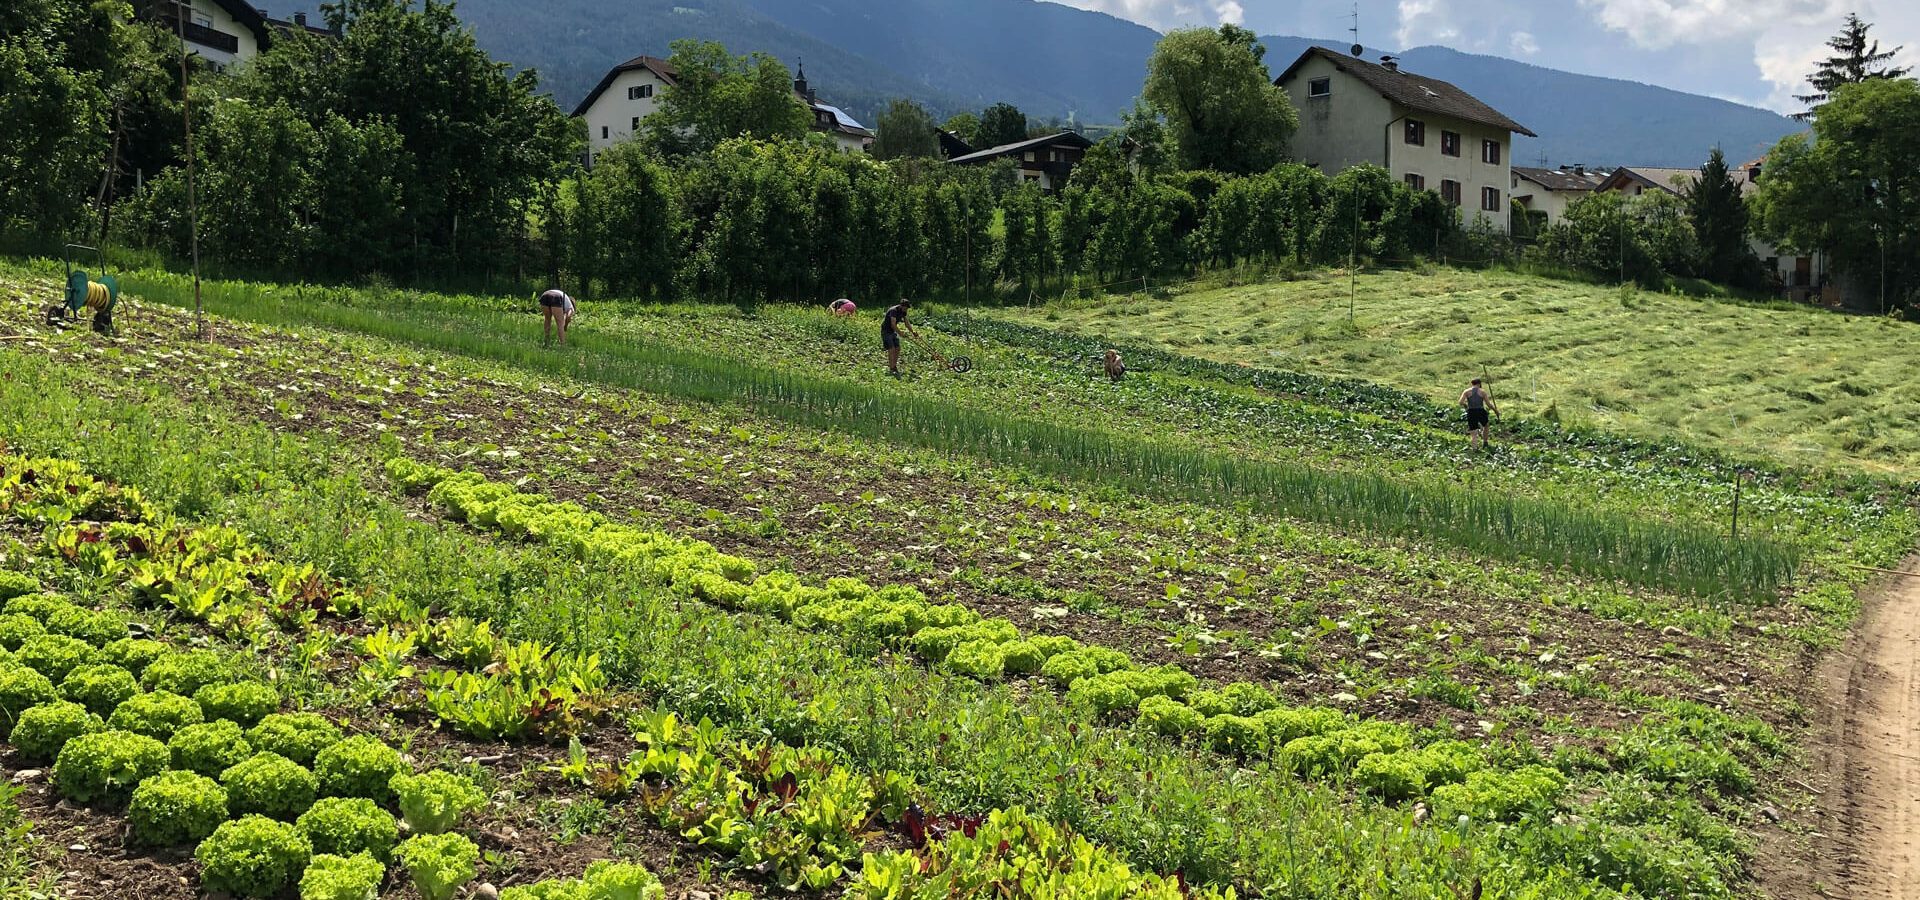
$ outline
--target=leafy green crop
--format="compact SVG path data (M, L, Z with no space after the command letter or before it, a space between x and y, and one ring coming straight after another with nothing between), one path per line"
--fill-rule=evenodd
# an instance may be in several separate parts
M9 739L24 761L34 763L46 763L55 760L63 747L74 738L101 730L104 726L99 718L76 702L51 702L28 708L22 712L13 728Z
M202 885L206 890L228 893L239 897L270 898L292 886L308 866L312 853L311 846L305 837L291 825L258 815L249 815L223 824L196 849L195 856L202 865Z
M314 774L291 760L271 752L261 752L223 771L219 779L228 792L231 809L236 815L259 815L291 822L310 808L315 801L318 789Z
M461 815L485 805L486 797L468 778L440 770L434 770L419 775L405 774L394 775L391 784L404 819L416 834L438 834L450 830Z
M150 737L123 731L99 731L72 737L59 752L53 770L53 785L61 795L77 803L112 802L126 799L140 782L167 769L171 758L164 744Z
M299 900L376 900L386 870L380 861L365 853L349 856L316 853L299 881Z
M449 833L414 836L398 846L394 852L395 857L406 865L416 887L425 900L448 900L462 887L475 878L480 855L479 848L465 836Z
M211 779L191 772L169 771L143 780L134 790L127 813L130 839L135 843L151 846L171 846L198 843L212 835L218 827L228 819L227 792Z
M383 863L389 860L393 848L399 839L397 824L393 816L369 799L330 797L315 801L309 809L298 817L296 825L309 839L317 853L345 856L366 853Z
M229 768L253 757L255 752L239 726L231 720L219 719L214 721L184 726L174 733L168 743L174 768L217 778Z

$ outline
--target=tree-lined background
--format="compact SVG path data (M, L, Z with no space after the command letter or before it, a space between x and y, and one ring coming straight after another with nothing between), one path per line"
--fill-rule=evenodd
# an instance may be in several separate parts
M1509 235L1373 168L1329 175L1291 161L1287 146L1297 119L1252 33L1232 26L1171 32L1159 45L1135 110L1108 130L1062 191L1019 186L1007 166L955 167L942 162L933 115L907 99L887 105L871 156L843 155L813 132L780 62L704 42L675 43L672 57L682 76L637 138L583 168L585 132L523 73L488 58L446 2L343 0L322 7L339 36L282 33L262 55L224 74L195 66L184 91L174 38L144 22L124 0L16 0L0 16L0 231L17 247L80 237L182 258L191 242L181 101L192 98L201 253L236 272L296 279L565 284L588 295L743 301L899 296L1003 297L1253 264L1287 267L1445 260L1526 260L1651 285L1684 276L1758 289L1767 285L1747 238L1763 234L1790 250L1825 253L1855 276L1885 274L1891 304L1912 301L1920 274L1920 242L1913 216L1920 159L1920 92L1851 19L1813 81L1812 136L1785 140L1771 155L1760 195L1743 198L1717 151L1685 197L1596 195L1548 229L1516 209ZM939 124L976 148L995 147L1062 129L1001 102Z

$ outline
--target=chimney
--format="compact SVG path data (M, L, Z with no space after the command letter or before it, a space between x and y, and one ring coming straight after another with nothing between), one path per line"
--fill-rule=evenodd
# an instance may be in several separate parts
M1586 169L1584 164L1575 164L1574 169L1574 175L1584 177L1586 174Z
M293 17L294 25L304 28L307 24L307 16L305 12L296 12Z
M1381 62L1382 66L1390 71L1399 72L1397 57L1387 55L1381 57Z

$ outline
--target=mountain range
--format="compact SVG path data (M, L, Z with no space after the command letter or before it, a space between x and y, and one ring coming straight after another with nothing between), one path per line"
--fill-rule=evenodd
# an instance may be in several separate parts
M516 67L535 69L563 107L571 108L612 65L641 54L667 55L670 42L684 37L720 41L735 53L764 52L804 71L823 97L868 122L893 97L914 98L941 116L1002 101L1013 103L1038 122L1114 123L1138 95L1158 32L1116 17L1037 0L541 0L459 0L457 10L489 52ZM1538 133L1539 139L1515 137L1515 164L1694 166L1717 145L1736 163L1753 157L1802 126L1776 112L1631 81L1570 73L1507 59L1427 45L1397 52L1402 69L1454 83ZM1267 62L1276 76L1311 44L1347 50L1345 43L1290 36L1266 36ZM1391 51L1368 49L1363 55L1372 60Z

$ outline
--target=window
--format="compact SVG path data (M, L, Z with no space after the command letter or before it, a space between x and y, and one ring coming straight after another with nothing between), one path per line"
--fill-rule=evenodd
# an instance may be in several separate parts
M1309 86L1309 98L1330 97L1331 89L1331 81L1330 77L1310 79Z
M608 139L610 136L610 126L602 126L602 139Z
M1441 138L1441 151L1444 156L1459 157L1461 153L1461 135L1455 132L1443 130Z
M629 99L634 100L648 99L653 96L654 86L650 84L631 86L628 93Z
M1425 146L1425 122L1414 120L1407 120L1405 124L1405 143L1409 145Z
M1459 182L1451 180L1442 180L1441 185L1441 197L1446 203L1457 206L1461 204L1461 186Z
M1481 207L1483 211L1498 212L1501 208L1501 192L1495 187L1483 187L1481 194Z
M1501 164L1501 143L1493 140L1483 140L1482 153L1483 162L1489 164Z
M1425 190L1425 181L1423 175L1409 173L1404 176L1405 183L1414 190Z
M1037 156L1035 151L1027 151L1024 155L1024 162L1033 163L1037 161Z
M635 133L639 132L640 129L641 117L637 116L631 118L630 132Z

